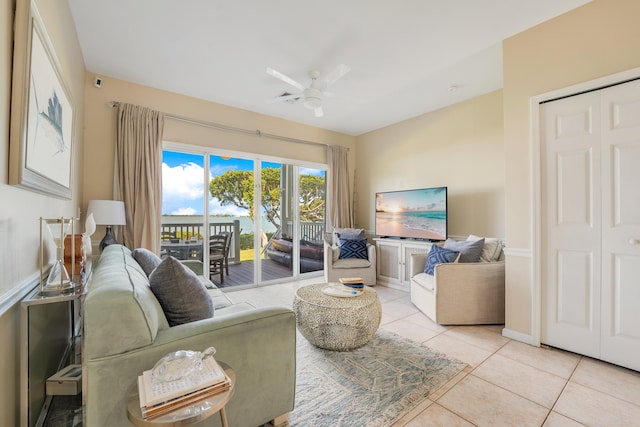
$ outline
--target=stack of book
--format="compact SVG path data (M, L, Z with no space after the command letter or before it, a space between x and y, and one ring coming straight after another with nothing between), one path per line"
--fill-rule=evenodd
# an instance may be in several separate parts
M213 357L209 357L202 360L203 365L202 369L198 370L187 376L173 381L161 381L152 377L151 370L144 371L138 378L138 386L141 411L144 418L154 418L194 403L202 399L210 397L228 390L232 384L224 371Z
M352 277L348 278L339 278L339 282L350 291L355 291L358 295L364 291L364 279L360 277Z

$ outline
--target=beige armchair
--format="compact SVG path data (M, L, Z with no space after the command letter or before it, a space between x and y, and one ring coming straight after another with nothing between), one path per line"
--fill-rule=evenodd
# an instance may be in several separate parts
M410 262L411 279L410 286L411 300L414 305L434 321L439 324L467 325L474 324L503 324L505 317L505 260L490 262L464 263L448 263L436 265L433 277L423 272L427 256L426 254L412 254Z
M325 280L328 282L337 282L339 278L350 277L362 277L366 286L375 286L376 282L376 254L375 245L367 244L368 259L339 259L340 247L336 245L330 245L325 242L324 253L324 268Z

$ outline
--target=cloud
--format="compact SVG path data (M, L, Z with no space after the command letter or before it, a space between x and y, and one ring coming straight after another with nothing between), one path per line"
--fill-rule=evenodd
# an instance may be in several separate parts
M162 166L163 190L162 214L190 215L203 213L203 182L204 168L192 162L172 167L163 162Z
M202 215L204 207L203 202L203 197L207 197L209 201L209 214L214 215L248 216L249 211L233 205L221 206L219 199L211 198L208 189L203 189L203 183L204 167L190 162L185 164L172 167L165 163L162 164L163 193L162 213L173 215ZM224 168L212 168L211 174L215 176L221 175L224 171L237 168L232 165Z
M219 215L242 216L249 216L249 211L245 209L242 209L234 205L224 206L220 206L220 201L216 198L211 198L209 202L209 213L212 215Z
M180 208L170 213L172 215L193 215L197 214L197 212L194 208L188 207L184 208Z
M313 176L324 177L326 172L323 170L316 169L312 168L300 167L300 175L309 175Z

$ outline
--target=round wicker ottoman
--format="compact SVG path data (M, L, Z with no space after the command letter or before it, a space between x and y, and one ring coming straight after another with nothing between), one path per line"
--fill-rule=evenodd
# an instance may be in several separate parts
M303 336L315 346L329 350L342 351L350 350L364 345L373 337L379 326L382 312L381 305L375 290L365 286L363 294L353 297L336 297L323 294L322 289L328 285L324 283L302 287L297 290L293 305L298 329Z

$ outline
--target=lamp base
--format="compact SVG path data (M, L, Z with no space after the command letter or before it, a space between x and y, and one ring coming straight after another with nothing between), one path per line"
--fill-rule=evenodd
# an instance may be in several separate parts
M107 226L106 229L106 233L99 246L101 252L103 251L106 246L113 244L117 244L117 242L114 238L112 234L111 226Z

